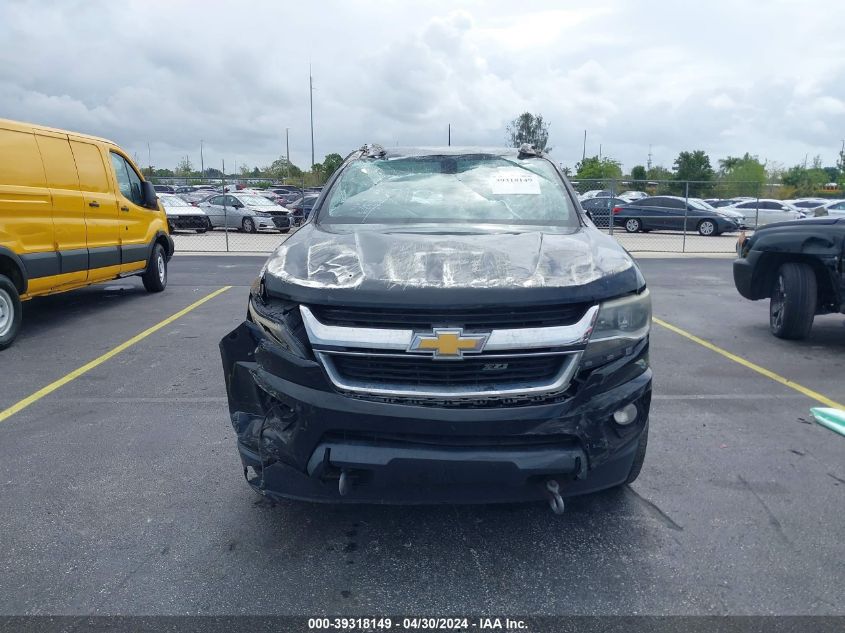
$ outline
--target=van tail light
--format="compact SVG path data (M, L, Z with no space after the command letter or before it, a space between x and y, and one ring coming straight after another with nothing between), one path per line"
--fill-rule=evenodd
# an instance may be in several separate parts
M617 214L621 211L623 207L619 206L616 206L612 208L612 212L613 214Z

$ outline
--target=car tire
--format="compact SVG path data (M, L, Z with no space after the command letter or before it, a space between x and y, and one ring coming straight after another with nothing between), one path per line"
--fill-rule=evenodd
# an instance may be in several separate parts
M0 351L10 346L17 336L20 330L22 319L22 307L17 288L9 278L0 274Z
M797 340L805 338L811 330L816 309L817 295L817 282L815 274L811 266L804 263L791 262L781 265L773 284L770 301L770 329L775 336L782 339Z
M716 236L719 234L718 225L713 220L707 219L703 219L698 225L697 230L700 235L707 237Z
M244 232L249 233L256 233L257 231L256 226L254 222L251 218L248 217L243 219L242 224L242 228Z
M207 229L196 229L196 233L201 234L206 233Z
M624 223L625 230L630 233L635 233L639 232L642 228L642 224L640 220L636 218L627 218Z
M167 260L164 249L160 244L155 244L151 257L146 270L142 277L143 284L148 292L161 292L166 288L167 282Z
M649 424L647 419L639 439L636 454L630 470L624 484L631 484L637 479L641 471L647 451Z

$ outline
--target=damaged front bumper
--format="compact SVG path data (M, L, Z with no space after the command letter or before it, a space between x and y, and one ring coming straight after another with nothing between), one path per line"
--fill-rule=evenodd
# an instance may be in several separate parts
M292 354L267 337L256 324L246 321L224 338L220 345L232 421L247 482L262 494L315 501L387 503L502 502L549 498L548 483L557 480L561 496L588 493L623 483L631 469L642 432L647 426L651 389L647 339L638 344L629 355L594 370L581 372L564 398L540 403L470 407L466 405L436 406L371 400L340 393L332 386L319 362ZM629 404L637 406L637 420L624 426L614 423L612 413Z

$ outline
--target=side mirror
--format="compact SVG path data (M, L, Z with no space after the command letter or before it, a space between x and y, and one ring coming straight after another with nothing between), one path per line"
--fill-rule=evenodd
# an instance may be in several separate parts
M155 190L153 184L148 181L144 181L141 183L142 203L143 207L153 210L158 210L159 207L157 195Z

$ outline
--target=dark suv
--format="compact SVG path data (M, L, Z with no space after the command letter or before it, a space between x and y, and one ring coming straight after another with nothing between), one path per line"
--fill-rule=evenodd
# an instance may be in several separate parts
M770 224L758 230L749 238L741 236L737 246L739 257L733 264L735 286L743 297L753 300L770 298L770 329L775 336L786 339L803 339L809 334L816 314L845 313L845 219L820 218Z
M574 192L554 163L532 148L492 150L447 148L405 151L374 146L351 154L325 187L309 221L271 255L251 289L247 319L220 343L232 422L247 482L262 494L314 500L395 503L510 501L547 498L556 512L563 509L562 497L633 482L641 470L646 450L651 387L648 348L651 313L650 296L638 267L616 241L587 223Z

